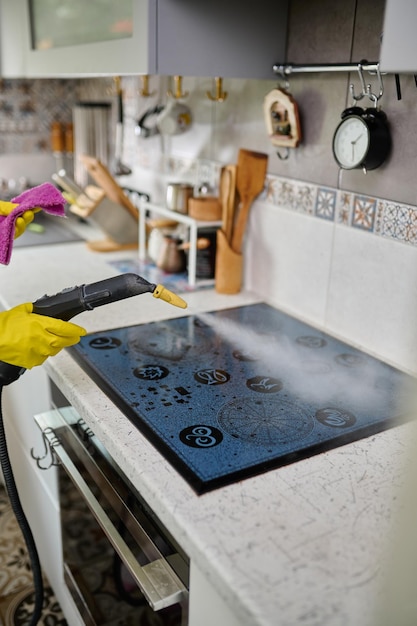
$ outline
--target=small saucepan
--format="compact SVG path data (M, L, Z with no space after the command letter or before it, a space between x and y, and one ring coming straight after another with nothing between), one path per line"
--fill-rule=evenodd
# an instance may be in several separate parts
M171 210L184 214L188 214L188 201L193 195L194 188L190 183L176 182L172 183L168 183L166 193L166 207Z

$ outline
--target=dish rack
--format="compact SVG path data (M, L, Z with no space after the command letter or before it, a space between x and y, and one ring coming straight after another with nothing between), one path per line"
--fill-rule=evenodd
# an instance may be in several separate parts
M138 252L140 261L146 261L147 256L146 235L146 221L150 213L161 215L185 225L189 230L189 241L190 245L188 257L188 284L193 288L197 282L196 274L197 260L197 234L199 230L206 228L220 227L222 223L221 220L213 221L197 220L189 216L143 200L140 202L139 221L139 231L138 235L139 245ZM206 284L214 283L214 279L203 279Z

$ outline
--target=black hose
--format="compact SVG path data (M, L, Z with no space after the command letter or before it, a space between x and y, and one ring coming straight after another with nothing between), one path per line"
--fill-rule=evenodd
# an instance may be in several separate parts
M43 580L39 558L35 542L28 522L23 510L18 493L9 457L3 420L2 405L2 396L3 386L0 386L0 461L6 488L12 508L24 538L30 558L35 592L35 605L29 626L37 626L42 613L44 595Z

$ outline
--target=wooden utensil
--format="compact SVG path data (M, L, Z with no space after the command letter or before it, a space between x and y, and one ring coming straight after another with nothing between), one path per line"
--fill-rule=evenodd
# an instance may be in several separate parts
M230 242L232 234L234 214L235 202L236 172L236 165L228 164L230 165L223 166L221 170L219 189L220 202L222 209L222 228L225 234L227 241Z
M227 171L225 166L223 166L220 173L219 190L219 196L221 207L221 212L222 227L224 231L225 227L227 216L227 203L229 191L230 177L230 173Z
M250 208L255 198L260 194L263 189L267 169L268 159L268 155L263 153L241 149L239 150L236 176L236 189L239 195L240 203L232 234L231 247L235 252L240 253L242 248L243 239Z
M202 237L204 238L198 238L196 242L196 246L197 250L202 250L208 248L210 244L210 240L207 238ZM180 250L190 250L191 246L191 242L185 242L179 245L176 247Z

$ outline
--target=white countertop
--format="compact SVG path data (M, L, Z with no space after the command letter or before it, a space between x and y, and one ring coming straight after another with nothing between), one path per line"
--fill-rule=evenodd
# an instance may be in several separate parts
M65 350L42 366L83 417L167 527L233 610L243 626L325 626L366 626L373 624L372 615L379 591L381 566L385 557L386 539L395 509L394 502L400 484L411 425L405 425L241 482L198 496L147 440L97 387ZM135 256L136 252L91 253L83 242L58 245L15 249L9 266L0 268L0 304L7 308L74 285L104 279L117 273L107 261ZM146 295L111 304L80 315L74 320L91 332L254 302L258 299L250 293L224 297L209 288L184 295L189 305L186 312Z

